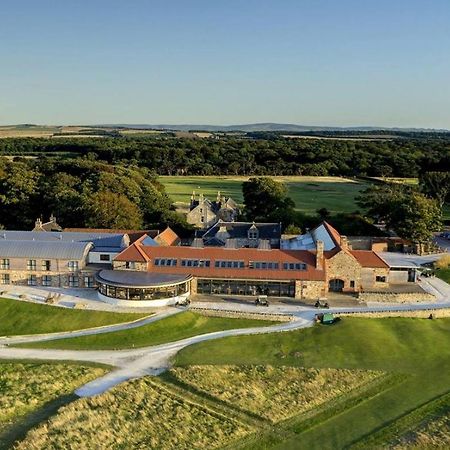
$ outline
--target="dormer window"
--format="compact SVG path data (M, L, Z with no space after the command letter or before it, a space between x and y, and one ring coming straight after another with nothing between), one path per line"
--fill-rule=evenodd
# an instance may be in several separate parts
M259 233L257 229L255 228L250 228L248 232L248 238L251 239L258 239L259 235Z

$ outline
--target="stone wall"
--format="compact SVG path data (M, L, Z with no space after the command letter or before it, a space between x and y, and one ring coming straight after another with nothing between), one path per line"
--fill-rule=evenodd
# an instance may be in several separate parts
M196 295L197 293L197 278L194 277L191 281L190 284L190 294L192 295Z
M371 312L340 313L334 314L337 316L349 316L373 318L405 317L414 318L429 318L430 314L432 314L434 318L441 318L450 317L450 308L441 308L439 309L428 309L412 311L393 311Z
M114 261L113 260L112 265L113 270L128 270L143 271L147 271L148 269L148 263L146 262L134 262L134 267L132 268L127 268L127 262L121 261Z
M361 286L363 289L372 288L384 288L388 287L389 283L389 268L361 268ZM385 277L386 282L377 282L376 279L377 276Z
M360 292L358 298L359 300L365 302L397 303L415 303L435 301L435 298L432 294L425 292L403 293L385 292Z
M353 256L343 251L340 251L330 259L326 259L326 288L328 291L328 284L331 279L339 279L344 281L344 292L355 292L359 290L361 283L361 267ZM350 287L350 282L354 280L354 287Z
M254 313L242 311L232 310L213 309L197 307L190 307L189 309L197 313L205 316L220 317L243 318L276 321L283 322L287 322L292 320L292 316L283 314L269 313Z
M78 287L80 288L89 287L85 281L85 277L89 277L93 284L91 287L95 287L96 285L94 278L95 273L91 271L82 271L65 272L43 271L3 271L0 273L10 273L9 284L25 286L46 287ZM78 282L73 286L69 286L69 276L74 276ZM36 284L29 284L29 275L36 275ZM43 276L47 276L51 277L50 284L43 285Z
M295 280L295 299L317 299L322 298L325 294L325 282L321 281L299 280Z

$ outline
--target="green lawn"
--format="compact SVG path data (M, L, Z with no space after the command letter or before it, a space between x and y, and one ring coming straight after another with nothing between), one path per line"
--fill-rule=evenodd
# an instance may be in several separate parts
M366 188L367 184L349 179L337 177L278 176L273 178L286 184L289 190L289 194L294 201L298 210L310 214L315 214L316 210L325 207L331 212L352 212L359 209L355 202L355 197ZM219 190L226 196L230 196L241 204L243 202L242 191L242 182L248 179L248 177L230 176L213 177L209 176L162 176L158 179L163 183L168 193L174 202L188 204L193 190L198 194L202 193L210 199L215 199Z
M450 268L445 268L447 269L440 269L436 270L436 276L440 278L445 281L445 282L450 283Z
M315 367L378 370L399 375L400 381L372 396L364 399L333 415L325 415L322 421L316 420L314 426L306 427L301 418L282 424L266 433L260 432L255 434L253 440L246 440L242 448L254 448L331 449L363 444L371 432L378 431L378 442L371 444L370 448L379 448L382 443L392 440L392 430L396 430L395 421L413 410L450 391L450 319L435 320L398 318L376 319L345 318L334 326L322 326L286 333L267 335L234 337L197 344L181 351L175 358L175 364L179 366L211 364L221 365L226 364L249 365L269 364L279 366Z
M0 298L0 336L7 336L58 332L76 330L136 320L149 314L135 313L119 313L70 309L47 305L41 305L23 301Z
M70 349L76 350L87 349L119 349L150 346L174 341L201 334L230 329L271 325L275 322L252 319L241 319L203 316L192 312L186 311L150 324L127 330L101 334L42 342L37 342L33 344L21 344L20 347L37 348Z

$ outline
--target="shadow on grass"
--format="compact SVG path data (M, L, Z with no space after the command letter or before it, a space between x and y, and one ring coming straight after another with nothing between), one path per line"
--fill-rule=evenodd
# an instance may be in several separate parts
M10 426L6 426L6 428L0 435L0 449L4 450L12 448L15 442L22 440L31 429L55 415L59 408L60 408L80 398L77 395L72 393L60 397L45 404L37 410L32 412L21 418L16 422Z

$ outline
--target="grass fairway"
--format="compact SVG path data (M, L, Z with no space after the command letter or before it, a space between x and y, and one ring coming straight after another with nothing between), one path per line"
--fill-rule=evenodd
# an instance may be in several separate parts
M136 320L149 314L133 313L118 313L69 309L47 305L41 305L23 301L0 298L0 336L7 336L49 333L76 330Z
M38 410L46 404L60 397L68 395L77 387L105 373L106 369L102 368L73 364L58 363L54 364L22 362L7 363L1 362L0 367L0 445L2 449L6 442L6 436L12 424L16 424L25 416Z
M277 176L274 179L285 183L288 188L290 196L294 201L298 210L308 214L315 214L316 210L325 207L332 213L345 212L351 212L360 209L355 202L355 197L366 188L367 184L350 179L335 177ZM219 190L226 196L230 196L241 204L243 202L242 191L242 182L246 181L249 177L229 176L214 177L210 176L161 176L159 179L174 202L181 204L188 204L191 194L195 190L197 194L202 193L211 199L215 199Z
M89 350L119 349L150 346L178 340L196 335L229 329L271 325L273 322L255 319L241 319L203 316L192 312L186 311L150 324L127 330L101 334L34 343L35 344L21 344L20 347L35 348L69 349L74 350L90 349Z
M392 424L403 416L431 400L450 392L450 319L431 320L402 318L374 319L345 318L335 326L321 326L292 332L269 335L234 337L197 344L181 351L174 360L177 366L211 364L215 365L232 364L241 365L256 364L269 364L275 366L286 366L375 370L395 373L402 377L398 384L347 408L334 415L329 415L321 422L317 420L313 426L306 426L300 419L281 424L269 433L256 433L253 440L247 441L241 448L335 449L354 445L364 447L364 443L375 430L378 434L378 442L370 444L370 448L377 448L392 439Z

